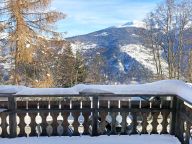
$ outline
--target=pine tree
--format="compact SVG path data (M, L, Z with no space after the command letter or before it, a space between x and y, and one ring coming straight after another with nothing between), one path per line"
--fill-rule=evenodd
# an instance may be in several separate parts
M75 74L75 59L71 48L70 43L66 43L60 51L58 55L56 63L54 69L55 70L54 72L55 80L56 84L55 85L59 87L68 87L72 86L75 80L74 76Z
M53 29L53 24L59 20L64 18L65 16L64 14L56 11L47 11L51 3L51 0L1 0L0 16L2 20L0 23L0 29L9 34L7 38L12 52L13 60L13 71L12 75L14 84L20 84L24 81L27 86L34 82L34 78L38 71L42 71L40 72L43 73L39 79L42 81L46 81L47 77L44 75L49 75L49 69L45 70L41 70L41 65L39 65L40 62L36 60L41 58L37 52L42 51L38 49L40 48L47 49L49 41L46 37L52 37L56 33Z
M86 81L90 83L103 83L105 80L104 74L103 70L105 65L105 61L104 60L100 54L101 53L97 53L95 57L93 57L89 65L87 80Z
M85 59L83 59L83 56L81 52L79 51L76 52L75 61L75 84L82 83L80 82L85 82L87 75L87 67L85 65Z

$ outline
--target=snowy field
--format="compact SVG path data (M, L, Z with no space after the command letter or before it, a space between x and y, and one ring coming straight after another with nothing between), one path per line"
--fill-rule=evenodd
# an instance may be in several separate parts
M77 137L41 137L37 138L37 137L24 138L20 138L10 139L4 138L0 139L0 144L180 144L176 137L168 135L135 135L129 136L125 135L127 136L105 136L93 137L87 136Z

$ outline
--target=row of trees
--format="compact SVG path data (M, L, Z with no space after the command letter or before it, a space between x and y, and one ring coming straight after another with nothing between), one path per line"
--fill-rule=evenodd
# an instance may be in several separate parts
M186 79L184 80L192 81L192 43L191 39L192 33L192 0L165 0L165 2L157 6L157 8L149 14L145 20L147 27L148 31L144 33L145 40L145 44L150 47L153 55L156 66L157 72L157 79L163 79L167 76L169 78ZM162 62L161 55L165 58L168 64L168 74L166 74L166 71L162 69Z
M100 55L96 55L92 60L85 60L78 50L75 54L72 50L70 43L63 39L62 33L54 31L54 24L58 21L63 19L67 16L60 12L48 10L52 0L0 0L0 34L4 36L0 43L0 52L5 54L0 56L0 61L10 63L11 67L9 73L9 83L15 84L19 84L36 87L66 87L71 86L80 82L102 83L107 79L103 71L104 61ZM151 48L157 72L157 79L171 78L184 79L192 82L192 43L191 39L192 33L192 0L165 0L165 2L157 6L157 8L149 14L145 20L148 30L143 32L146 46ZM165 58L168 64L168 71L163 68L162 56ZM89 61L89 66L88 68L84 65ZM0 77L4 74L0 72Z
M9 83L15 84L19 84L36 87L70 86L76 83L84 81L86 76L86 68L84 64L84 60L82 58L81 53L77 52L75 56L72 52L70 44L62 38L62 33L57 32L52 29L55 29L54 24L58 21L63 19L67 16L60 12L48 10L51 4L51 0L0 0L0 34L3 34L7 35L1 41L1 51L8 51L8 53L4 54L4 61L8 61L12 68L9 71ZM3 58L3 54L1 54L1 58ZM10 57L6 56L10 54Z

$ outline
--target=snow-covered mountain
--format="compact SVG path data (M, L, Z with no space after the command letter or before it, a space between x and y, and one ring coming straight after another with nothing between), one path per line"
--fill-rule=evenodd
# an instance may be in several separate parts
M114 26L117 28L130 27L142 28L146 29L146 23L141 21L133 20L135 21L125 23L125 24L117 26Z
M123 83L131 81L133 79L139 81L148 81L151 77L156 71L155 64L153 60L153 56L150 49L144 46L144 40L141 34L145 31L147 31L145 27L145 22L134 21L133 22L129 22L120 26L115 26L111 27L98 31L83 35L67 38L68 40L72 42L72 47L73 51L80 50L84 53L84 55L87 59L95 56L98 52L102 56L106 63L104 70L103 70L108 77L112 81L117 81ZM166 69L167 67L166 61L162 57L163 64L163 68Z

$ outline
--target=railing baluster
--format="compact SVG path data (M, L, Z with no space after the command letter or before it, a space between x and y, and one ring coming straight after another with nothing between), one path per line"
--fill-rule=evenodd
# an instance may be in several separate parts
M29 112L27 112L24 118L25 125L26 125L24 129L25 129L25 132L27 136L28 138L31 132L31 127L30 126L31 122L31 118L28 113ZM28 110L28 99L26 102L26 110Z
M122 130L122 124L121 126L122 122L122 116L120 110L121 106L121 102L119 99L118 104L118 109L119 109L118 113L116 117L116 126L115 124L116 128L116 132L119 136L121 134Z
M190 135L189 139L189 143L192 143L192 126L190 126L189 129L189 137Z
M133 117L131 112L129 111L128 116L127 114L126 121L127 125L126 128L126 132L128 135L132 135L131 134L133 131ZM129 98L128 103L129 110L132 110L131 109L131 98Z
M67 120L69 124L68 129L68 135L71 136L74 134L74 129L73 125L74 121L74 117L73 116L71 111L67 119ZM72 109L72 100L70 100L70 109Z
M151 134L153 130L153 125L152 124L153 120L153 116L151 111L150 111L147 117L147 121L148 125L147 125L146 129L149 135L150 134ZM152 107L152 102L150 102L150 110Z
M162 133L163 129L163 125L162 124L163 120L163 116L161 111L160 111L158 116L157 117L157 122L158 124L156 130L157 128L157 133L160 134ZM162 109L162 102L160 102L160 109Z
M88 118L88 131L91 136L92 134L92 123L93 117L93 113L92 110ZM91 99L91 104L90 108L93 109L93 99Z
M37 136L39 137L42 133L42 128L41 124L42 122L42 118L40 114L40 111L38 111L38 112L35 118L36 126L35 128ZM39 100L37 104L37 109L39 110Z
M143 120L143 116L141 111L138 113L137 117L136 115L137 120L137 124L136 129L137 133L141 135L141 134L143 130L143 125L142 127ZM141 99L139 105L139 110L141 110L141 107L142 109L142 104Z
M78 130L78 131L80 135L81 137L84 132L84 126L83 125L85 120L83 114L81 110L79 117L78 118L79 125ZM82 100L80 103L80 109L82 109Z
M129 109L124 107L124 103L122 100L122 108L120 101L115 101L107 99L100 99L99 95L92 95L91 110L87 107L89 102L88 100L84 99L81 99L81 105L77 107L78 104L74 101L72 109L72 98L70 101L70 109L64 105L61 108L61 101L59 101L59 104L52 101L50 106L50 100L48 106L44 104L48 102L43 99L41 105L41 109L39 109L39 101L37 105L37 109L33 109L34 105L34 102L30 102L30 105L28 109L28 100L26 103L26 107L21 107L24 105L23 101L16 103L15 97L9 97L8 107L10 111L1 114L2 124L0 122L0 127L2 126L3 131L2 136L7 137L6 130L6 125L4 127L2 123L6 124L5 119L5 117L3 121L3 115L6 116L8 115L7 120L9 117L8 124L9 137L17 137L17 112L20 117L22 121L19 125L22 128L19 136L34 136L36 131L38 136L42 135L46 135L46 129L49 136L58 134L59 136L67 134L67 128L70 136L78 134L87 134L88 127L90 128L91 136L96 136L103 133L103 128L107 128L104 134L125 134L123 133L132 134L130 133L139 134L147 133L152 134L157 134L165 133L166 125L169 133L178 137L183 144L189 144L190 134L190 127L192 120L191 109L186 107L183 103L184 101L179 99L175 97L172 101L169 108L168 105L169 101L165 101L162 108L162 103L157 103L156 98L153 102L153 109L152 106L152 101L150 101L150 107L148 107L148 102L142 100L138 101L131 101L129 98L129 103L128 105ZM88 113L91 114L91 118L88 124ZM107 106L106 100L108 100L108 108ZM62 118L65 114L66 119ZM185 123L187 123L187 130L185 124ZM83 109L82 106L82 100L83 100ZM101 124L97 121L102 121ZM99 108L99 101L101 106ZM101 133L98 128L100 127ZM63 122L64 120L69 122ZM70 112L70 115L67 114ZM169 116L167 116L169 112ZM25 116L25 120L23 119ZM26 124L23 126L21 125Z
M46 119L47 124L48 124L46 128L46 131L49 137L53 134L53 129L52 125L53 121L53 117L51 115L50 110L47 116ZM51 108L50 100L49 98L48 107L49 111Z
M62 125L63 121L64 120L62 115L60 111L59 114L57 117L57 125L58 123L57 129L57 133L59 136L63 135L64 130ZM59 100L59 108L60 110L62 106L61 105L61 100Z
M105 127L105 131L107 135L110 135L112 132L112 119L111 114L109 111L105 118L106 123ZM108 110L110 110L110 101L108 101Z

